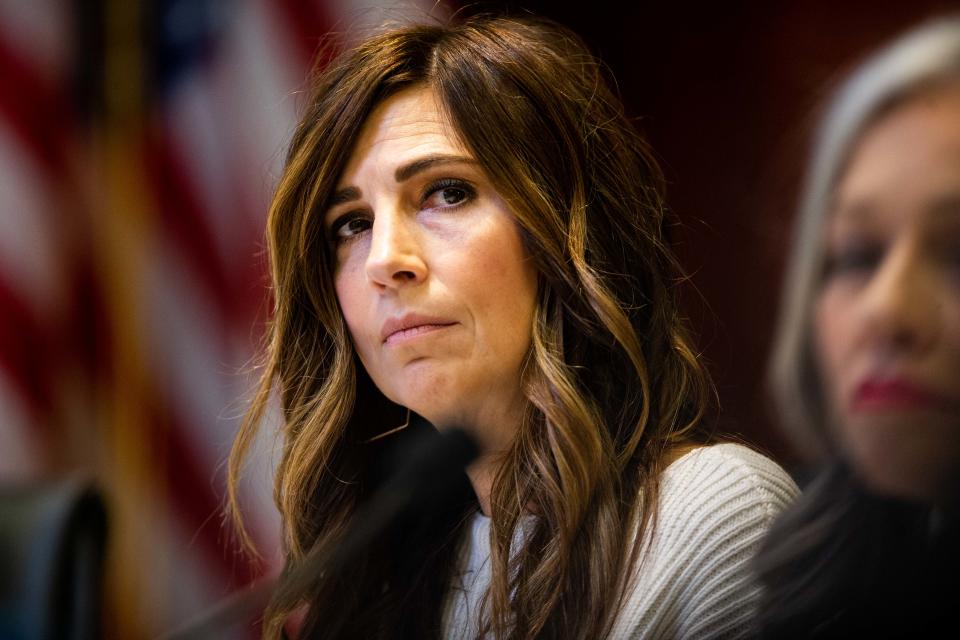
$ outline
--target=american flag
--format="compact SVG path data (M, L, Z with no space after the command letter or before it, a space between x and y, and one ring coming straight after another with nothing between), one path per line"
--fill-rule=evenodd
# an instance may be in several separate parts
M225 459L256 372L250 367L268 311L263 233L266 210L303 97L306 73L324 33L348 32L364 22L398 17L399 9L377 10L378 2L298 2L294 0L140 0L0 0L0 433L0 482L27 481L81 471L95 478L107 496L110 525L105 627L107 638L153 638L279 564L279 530L271 498L274 439L264 436L243 490L252 534L261 549L278 551L259 568L238 552L221 517L225 488ZM429 3L416 10L424 15L438 10Z

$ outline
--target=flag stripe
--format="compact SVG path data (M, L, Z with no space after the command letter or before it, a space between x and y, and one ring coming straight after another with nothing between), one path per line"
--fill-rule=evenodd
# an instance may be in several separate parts
M244 586L260 574L248 558L237 553L237 549L231 544L230 531L222 526L223 503L213 486L223 486L222 478L214 474L207 463L198 456L188 434L197 433L187 419L177 414L174 403L165 400L159 391L152 399L150 433L146 436L155 443L155 447L166 452L167 464L160 471L164 476L170 499L184 527L193 534L196 546L206 557L210 565L218 567L225 580L234 582L233 586Z
M14 50L4 38L0 35L0 95L0 109L5 120L10 123L12 130L18 134L25 148L48 173L55 176L65 176L67 172L67 154L73 138L71 104L69 96L48 81L42 73Z
M4 368L8 380L22 396L38 426L49 430L52 426L50 419L53 383L52 374L56 369L56 349L50 346L51 333L42 320L33 313L29 305L9 284L4 277L0 274L0 326L0 368Z
M144 156L147 176L159 217L158 221L171 244L176 247L210 298L214 302L222 319L230 318L234 309L234 287L220 260L213 234L195 189L191 183L190 163L179 157L162 130L155 129L147 137L147 142Z

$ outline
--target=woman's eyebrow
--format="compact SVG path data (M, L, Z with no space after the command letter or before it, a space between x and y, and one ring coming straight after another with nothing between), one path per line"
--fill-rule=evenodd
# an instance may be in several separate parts
M437 154L418 159L401 166L395 172L395 181L399 183L408 180L419 173L439 165L452 164L478 164L476 160L468 156ZM331 208L342 204L361 199L363 194L360 189L352 185L335 191L328 203L327 208Z
M476 160L468 156L464 156L440 154L441 155L433 155L418 159L401 166L395 172L395 181L399 183L409 179L418 173L439 165L450 164L477 164Z
M359 188L350 186L340 189L335 192L330 199L327 208L331 208L341 204L361 199L362 194Z
M870 219L874 214L877 208L876 203L868 198L857 197L852 199L834 198L829 206L827 218L828 221L841 220L851 222L862 222Z

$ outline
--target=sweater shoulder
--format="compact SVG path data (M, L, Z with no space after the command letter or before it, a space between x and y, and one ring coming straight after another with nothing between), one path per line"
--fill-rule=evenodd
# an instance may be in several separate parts
M676 510L707 508L711 509L761 507L777 513L787 506L799 493L796 483L782 467L770 458L741 444L724 443L694 449L672 463L666 470L661 484L660 515L668 517Z
M775 517L797 496L798 489L791 477L773 460L745 446L737 444L718 444L693 450L672 463L663 474L653 528L647 531L632 586L628 591L612 637L683 637L687 638L738 637L747 635L758 591L750 566L752 558Z
M651 530L647 532L649 561L655 565L665 558L684 556L690 558L691 566L706 570L717 566L725 559L745 561L756 549L775 519L800 494L797 485L781 466L768 457L740 444L726 443L695 449L674 462L667 468L662 479L656 517Z

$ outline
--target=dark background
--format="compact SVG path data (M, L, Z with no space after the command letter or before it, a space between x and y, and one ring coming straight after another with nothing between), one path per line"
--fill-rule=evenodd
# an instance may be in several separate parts
M740 435L791 467L800 461L776 428L765 387L765 367L779 300L779 289L797 196L809 148L809 141L825 99L848 71L870 52L913 25L932 16L960 10L960 3L929 0L860 2L827 1L731 3L630 3L594 2L571 4L543 0L522 2L478 2L470 10L527 10L556 19L577 31L612 71L627 109L652 144L668 178L668 201L681 223L674 237L676 249L695 286L684 292L685 306L715 378L721 400L720 426L723 431Z

